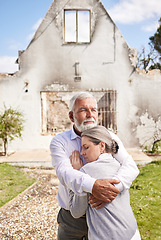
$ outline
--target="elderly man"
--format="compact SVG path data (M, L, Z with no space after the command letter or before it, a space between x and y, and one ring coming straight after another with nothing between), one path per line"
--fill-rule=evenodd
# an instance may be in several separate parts
M74 169L70 161L70 157L73 153L76 154L81 152L81 138L80 136L83 131L97 125L97 103L95 98L89 93L79 93L72 97L70 104L69 118L73 123L73 128L70 130L59 134L54 137L51 142L50 147L52 159L52 163L56 171L57 176L60 182L57 197L58 203L61 208L58 215L58 240L68 240L72 239L76 240L87 239L87 233L86 216L76 219L71 216L69 209L69 188L77 195L83 195L86 191L92 194L89 202L93 207L100 208L108 202L110 202L124 189L129 188L132 182L138 175L139 171L131 156L128 154L119 138L114 133L110 132L113 139L118 142L119 148L118 153L113 156L120 162L121 166L114 179L97 179L93 178L88 175ZM80 157L82 161L84 165L85 161L81 155Z

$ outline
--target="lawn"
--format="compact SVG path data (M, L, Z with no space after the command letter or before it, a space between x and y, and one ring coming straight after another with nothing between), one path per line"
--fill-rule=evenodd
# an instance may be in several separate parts
M139 175L133 183L130 189L131 206L132 206L135 216L137 220L138 226L141 234L142 240L146 239L153 240L157 240L161 239L161 161L154 161L149 164L143 167L139 167L140 171Z
M161 239L161 161L154 161L144 166L139 166L140 171L139 175L133 183L130 189L131 206L132 206L134 214L137 220L138 226L141 234L142 240L157 240ZM0 206L4 205L4 204L12 199L16 196L23 191L35 181L35 179L31 179L29 175L26 174L18 168L12 166L7 164L0 164Z
M15 167L8 164L1 163L0 166L0 207L15 197L20 193L22 192L28 187L34 183L35 179L31 179L31 177L22 171L18 168Z

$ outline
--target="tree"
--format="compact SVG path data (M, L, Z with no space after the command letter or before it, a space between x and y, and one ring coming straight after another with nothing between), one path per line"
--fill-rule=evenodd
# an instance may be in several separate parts
M157 29L156 34L155 32L154 36L152 36L149 38L151 42L150 43L154 48L154 49L158 54L157 62L156 60L150 67L150 69L160 69L161 71L161 19L160 17L159 23L159 27Z
M161 71L161 17L159 21L160 24L155 34L149 38L150 42L149 43L149 49L147 52L144 47L143 47L141 51L138 55L138 62L137 67L141 68L139 69L143 69L147 72L149 70L156 69L160 69Z
M154 48L160 55L160 59L161 57L161 19L160 17L159 24L160 24L155 34L149 38L154 47Z
M4 155L8 154L7 153L7 148L8 142L14 140L15 138L22 137L22 135L21 133L24 127L23 124L24 123L23 114L20 112L11 108L11 107L7 109L5 105L4 107L4 111L0 114L0 138L2 139L3 143L4 151Z
M147 52L144 46L141 51L138 55L137 62L138 62L137 65L138 68L143 69L147 72L150 69L156 69L157 67L157 70L160 66L158 62L156 62L158 58L158 55L155 50L153 46L149 43L149 49Z

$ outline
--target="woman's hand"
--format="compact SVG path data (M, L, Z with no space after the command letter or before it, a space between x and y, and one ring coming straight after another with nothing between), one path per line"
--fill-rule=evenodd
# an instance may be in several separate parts
M70 157L70 161L73 168L77 170L81 170L80 169L83 165L83 163L81 159L80 158L79 152L75 150L76 151L72 152L72 155Z

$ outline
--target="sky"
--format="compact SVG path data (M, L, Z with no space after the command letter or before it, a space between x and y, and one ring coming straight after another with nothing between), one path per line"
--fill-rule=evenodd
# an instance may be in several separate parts
M20 0L0 0L0 27L1 31L0 38L0 73L12 73L18 70L18 66L15 62L18 56L18 50L25 50L32 38L34 34L47 12L53 0L28 0L24 1ZM137 48L138 52L144 47L148 50L149 37L153 36L159 26L159 20L161 16L161 0L101 0L104 6L114 22L119 29L124 38L128 44L130 48Z

